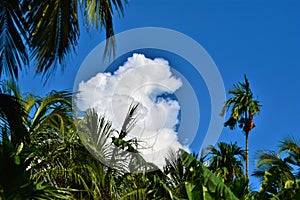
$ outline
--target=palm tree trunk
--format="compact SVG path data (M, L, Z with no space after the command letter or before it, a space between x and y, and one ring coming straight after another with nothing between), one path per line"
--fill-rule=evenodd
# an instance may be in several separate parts
M245 132L246 138L246 176L249 181L249 163L248 150L249 152L248 140L249 132Z

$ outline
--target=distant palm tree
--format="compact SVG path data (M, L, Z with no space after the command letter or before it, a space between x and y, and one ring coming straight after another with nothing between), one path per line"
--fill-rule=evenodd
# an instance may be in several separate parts
M232 130L238 125L243 131L246 137L246 176L249 180L249 154L248 139L250 131L255 127L254 120L255 115L259 114L261 106L258 100L254 100L253 93L250 87L250 84L245 74L244 77L244 82L240 82L233 85L233 89L229 90L229 94L234 95L226 101L221 114L225 115L226 111L231 108L230 118L224 123L224 127L229 126Z
M74 50L78 42L80 33L79 22L79 13L83 13L84 25L88 27L100 28L104 27L106 31L106 39L111 38L107 41L106 52L110 51L109 45L114 43L113 14L124 15L124 5L128 0L109 0L105 1L97 0L58 0L44 1L14 0L10 1L4 0L0 0L0 69L0 76L4 73L12 78L18 78L18 73L24 66L30 64L30 58L34 58L37 73L41 73L48 78L55 69L57 68L58 64L64 66L66 58L70 52Z
M209 166L208 168L213 172L219 177L223 179L225 183L229 183L227 184L233 183L234 179L235 178L239 178L244 176L243 169L243 163L246 159L246 155L245 151L241 149L242 148L236 145L238 144L229 144L222 142L221 142L217 144L218 148L211 146L208 148Z

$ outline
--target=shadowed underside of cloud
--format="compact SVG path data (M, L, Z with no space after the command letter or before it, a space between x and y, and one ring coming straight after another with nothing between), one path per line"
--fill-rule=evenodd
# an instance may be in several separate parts
M180 148L188 149L187 147L183 147L178 140L175 127L179 122L178 118L180 109L180 106L177 100L170 96L183 85L181 80L172 75L168 61L160 58L150 59L141 54L133 54L133 56L128 58L127 61L114 72L99 73L87 81L79 83L79 89L80 93L77 96L77 106L80 111L84 111L90 108L94 108L99 115L105 115L107 119L111 120L115 129L120 129L130 106L133 102L141 105L137 116L137 120L136 124L129 134L126 139L136 138L140 141L138 149L146 160L155 164L160 167L165 163L165 158L171 149L176 150Z

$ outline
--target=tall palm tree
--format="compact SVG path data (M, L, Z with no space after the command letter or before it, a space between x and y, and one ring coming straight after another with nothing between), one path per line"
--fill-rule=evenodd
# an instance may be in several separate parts
M233 85L233 89L229 90L229 94L234 95L226 101L221 114L223 115L231 108L230 118L223 124L226 128L228 125L231 130L237 126L242 129L245 135L246 139L246 176L249 180L249 154L248 139L250 131L255 127L254 120L254 116L259 114L261 107L258 100L254 99L252 90L251 90L249 82L245 74L244 77L244 82L240 82Z
M99 28L105 27L107 41L106 52L110 50L110 45L114 43L113 15L123 16L124 12L124 5L128 0L50 0L46 1L14 0L9 1L5 0L0 0L0 30L1 34L0 39L0 77L3 73L12 78L18 78L18 73L22 68L30 63L32 57L36 67L36 72L44 75L48 78L58 65L64 66L68 54L74 50L78 42L80 34L79 13L83 13L84 25L88 27Z
M246 156L245 151L241 149L242 148L236 145L238 144L229 144L222 142L221 142L217 144L218 148L216 148L213 146L208 147L209 165L209 169L213 172L219 177L223 179L225 183L229 183L227 184L233 183L234 179L235 178L239 178L244 176L243 169L243 163L246 158Z

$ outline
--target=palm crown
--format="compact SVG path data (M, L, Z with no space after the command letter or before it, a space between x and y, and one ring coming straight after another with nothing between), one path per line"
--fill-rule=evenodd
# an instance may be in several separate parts
M244 132L250 132L255 126L254 122L253 121L253 116L259 113L261 105L259 105L259 101L253 99L253 93L250 87L250 84L245 74L244 77L244 81L246 82L240 82L237 84L233 84L234 89L229 90L229 94L234 95L226 101L221 114L225 114L225 111L231 108L231 114L229 120L226 121L224 125L225 127L229 125L230 129L234 129L238 124L241 129L242 127Z
M249 170L248 147L248 137L250 132L255 126L253 117L260 112L260 105L258 100L254 100L252 91L248 80L245 74L244 77L245 82L241 82L233 85L234 88L229 91L229 94L234 95L226 101L221 114L224 115L227 110L231 108L231 112L230 117L224 124L225 127L229 126L231 130L233 129L238 125L243 131L246 137L246 177L249 178Z

